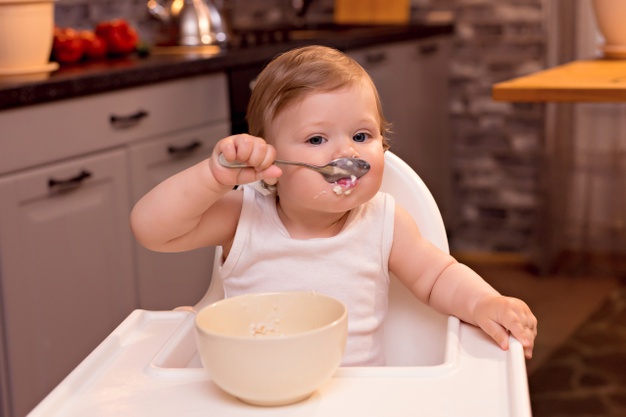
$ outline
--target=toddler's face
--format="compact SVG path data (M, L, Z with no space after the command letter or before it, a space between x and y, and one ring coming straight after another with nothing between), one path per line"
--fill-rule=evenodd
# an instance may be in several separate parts
M380 188L384 165L384 153L380 125L374 92L369 84L364 80L358 84L333 92L310 93L300 101L286 107L267 128L279 159L295 160L317 165L324 165L334 159L342 157L356 157L366 160L371 166L370 171L357 181L356 186L331 184L325 181L320 174L305 168L288 166L281 166L283 173L277 185L281 202L287 199L294 203L319 210L337 212L348 210L372 198Z

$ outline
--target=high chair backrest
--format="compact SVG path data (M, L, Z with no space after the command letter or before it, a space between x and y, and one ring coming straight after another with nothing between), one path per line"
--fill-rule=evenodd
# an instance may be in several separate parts
M392 276L389 294L389 309L385 324L385 344L387 365L433 365L443 362L447 318L426 306L415 298L396 278ZM444 252L449 252L447 237L442 218L434 199L426 186L413 169L392 152L387 151L385 155L385 169L381 190L394 196L396 203L408 211L417 223L423 236ZM216 248L212 278L207 293L194 307L195 311L224 297L223 288L218 272L221 261L222 248Z

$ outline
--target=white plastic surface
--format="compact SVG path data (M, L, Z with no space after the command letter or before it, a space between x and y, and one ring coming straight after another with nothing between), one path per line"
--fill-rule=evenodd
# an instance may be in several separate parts
M309 398L299 403L280 407L257 407L246 404L227 394L214 385L197 360L194 341L188 330L193 324L193 313L181 311L155 312L136 310L47 397L30 413L28 417L97 417L174 416L179 417L236 416L337 416L388 417L403 416L526 417L531 416L522 346L512 338L510 351L503 351L479 329L459 322L456 318L448 318L445 361L440 365L410 367L340 368L336 375Z

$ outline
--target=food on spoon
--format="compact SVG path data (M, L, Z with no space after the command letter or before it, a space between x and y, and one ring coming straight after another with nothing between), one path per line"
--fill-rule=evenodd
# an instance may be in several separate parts
M349 195L354 187L357 185L358 180L356 176L352 175L351 174L350 178L343 178L337 181L333 188L333 192L338 195Z

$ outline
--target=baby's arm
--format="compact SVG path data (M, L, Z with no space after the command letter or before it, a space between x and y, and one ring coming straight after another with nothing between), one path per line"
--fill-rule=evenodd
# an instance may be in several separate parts
M479 326L488 334L504 349L508 349L508 336L509 332L523 345L526 357L531 358L538 321L524 302L515 298L502 296L471 269L459 263L453 258L440 250L422 237L416 224L405 210L397 206L395 215L394 240L389 263L390 270L421 300L441 313L453 315L468 323Z
M275 150L262 139L246 135L236 135L221 140L216 144L211 157L163 181L143 197L135 206L131 214L131 227L138 241L147 248L157 251L172 252L189 250L201 247L227 244L232 238L236 229L242 203L242 193L231 191L234 185L247 183L262 179L271 180L277 178L281 173L280 168L273 165ZM229 161L236 160L247 163L252 168L240 169L231 169L223 167L217 162L217 157L221 152Z

